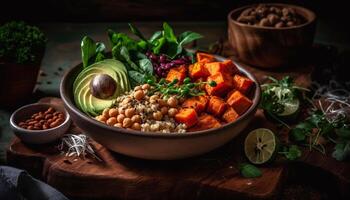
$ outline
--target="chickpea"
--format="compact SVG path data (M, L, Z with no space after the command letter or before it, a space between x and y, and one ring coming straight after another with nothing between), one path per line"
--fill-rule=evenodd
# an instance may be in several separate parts
M167 100L167 104L171 107L176 107L178 103L178 101L175 97L171 97Z
M123 114L119 114L117 117L117 121L120 123L122 123L125 117L125 115Z
M133 123L131 127L132 129L137 130L141 130L141 125L140 124L136 122L137 123Z
M129 118L130 118L134 115L135 111L135 109L133 108L129 108L125 110L125 116Z
M167 102L163 99L158 99L158 104L161 106L166 106L167 104Z
M108 119L106 123L111 126L112 126L117 123L117 118L116 117L112 117Z
M118 107L118 113L121 114L125 114L125 112L124 108L120 107L119 109Z
M132 122L130 118L124 118L123 122L123 126L124 128L128 128L132 126Z
M137 114L133 116L132 116L131 120L133 121L131 122L139 122L137 123L141 122L141 118L139 114L138 116Z
M156 103L156 102L159 98L159 96L157 95L152 95L150 98L150 102L152 103Z
M105 108L102 113L103 116L107 118L109 118L109 108ZM55 115L54 114L54 116L55 116Z
M116 117L118 114L118 110L115 108L111 108L109 111L109 116L112 117Z
M162 111L160 112L164 115L168 113L168 108L165 106L163 106L160 111Z
M140 86L136 86L134 89L135 91L140 90L143 88Z
M141 90L139 90L134 93L134 98L139 101L139 100L143 99L143 98L145 95L143 91Z
M118 123L114 124L114 127L117 127L122 128L122 123Z
M145 90L149 89L150 87L150 85L148 84L144 84L143 86L142 84L142 89Z
M127 105L131 100L131 98L130 97L126 97L121 103L123 105Z
M175 108L171 108L168 110L168 114L170 117L174 117L178 112L179 111Z
M157 111L153 113L153 117L155 120L160 121L162 119L163 115L160 111Z
M159 124L153 124L151 125L150 126L150 130L153 131L158 131L159 129Z

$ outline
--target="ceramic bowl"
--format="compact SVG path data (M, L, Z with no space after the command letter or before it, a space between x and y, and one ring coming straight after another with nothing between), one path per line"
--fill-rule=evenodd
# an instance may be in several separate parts
M309 55L310 49L314 39L316 23L316 14L310 10L299 6L284 4L269 3L268 6L288 7L293 8L297 13L305 18L306 22L300 25L289 27L278 28L272 27L263 27L245 24L236 21L240 14L246 9L255 5L241 7L233 10L228 15L228 38L236 58L242 62L254 66L264 68L275 68L294 64L299 62Z
M251 98L254 104L241 116L235 122L227 124L217 128L201 131L182 133L166 133L144 132L113 127L103 124L88 116L78 109L74 102L72 88L73 82L78 74L83 69L81 64L68 70L62 79L60 87L60 94L67 110L70 114L72 119L75 124L96 141L112 151L129 156L146 159L159 160L170 160L186 158L202 154L210 151L223 145L233 139L243 130L244 130L254 116L260 99L260 95L261 91L258 83L255 77L246 70L238 65L239 71L254 81L255 85L252 91ZM218 60L225 60L225 58L217 57Z
M23 142L31 144L41 144L53 142L63 136L65 132L69 129L71 122L69 113L64 109L55 105L44 103L37 103L33 104L29 104L18 109L11 115L10 120L10 124L13 131L16 136L20 138ZM63 123L56 127L44 130L30 130L22 128L18 126L19 122L24 121L30 118L32 114L42 111L46 110L50 107L52 107L56 110L61 112L65 114L65 119Z

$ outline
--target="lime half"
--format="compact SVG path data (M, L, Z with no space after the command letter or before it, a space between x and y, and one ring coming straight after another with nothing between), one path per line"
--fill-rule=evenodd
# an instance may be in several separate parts
M297 113L298 113L300 106L300 102L298 98L295 98L290 101L286 102L282 105L284 105L284 111L282 113L278 114L278 116L287 117L295 115Z
M248 134L245 140L244 147L245 154L249 161L254 164L263 164L269 161L273 156L276 149L277 144L276 143L276 138L274 134L271 130L264 128L260 128L252 131Z

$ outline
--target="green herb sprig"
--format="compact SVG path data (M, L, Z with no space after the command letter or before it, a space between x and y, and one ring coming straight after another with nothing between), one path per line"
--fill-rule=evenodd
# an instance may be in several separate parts
M150 92L153 93L158 91L165 96L174 95L175 95L179 98L189 96L189 97L194 96L198 96L205 95L205 92L201 89L204 84L208 84L209 86L213 87L217 86L215 81L205 82L201 82L193 83L189 77L187 77L183 80L183 84L178 84L179 80L175 79L171 82L166 82L165 78L160 79L158 83L151 79L146 82L154 87L154 89Z

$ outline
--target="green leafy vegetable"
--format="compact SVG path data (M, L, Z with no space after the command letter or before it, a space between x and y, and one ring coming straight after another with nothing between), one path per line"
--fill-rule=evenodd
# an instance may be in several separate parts
M0 26L0 60L14 63L25 64L32 64L40 62L45 49L46 42L47 40L43 32L38 28L34 26L29 25L24 22L13 21Z
M332 155L336 160L341 161L345 160L346 158L350 157L350 140L346 141L343 141L336 144L334 148L334 153L333 151Z
M302 152L297 145L291 145L290 147L286 147L286 146L283 147L283 151L282 151L278 153L284 155L287 159L293 161L301 157L302 153Z
M252 178L261 177L262 175L262 173L260 169L255 166L251 164L245 163L239 165L239 169L242 176L246 178Z
M94 63L102 60L105 59L105 54L104 56L105 50L105 46L103 43L99 42L95 43L95 41L90 38L91 37L86 36L82 39L81 44L81 50L83 66L85 68Z

